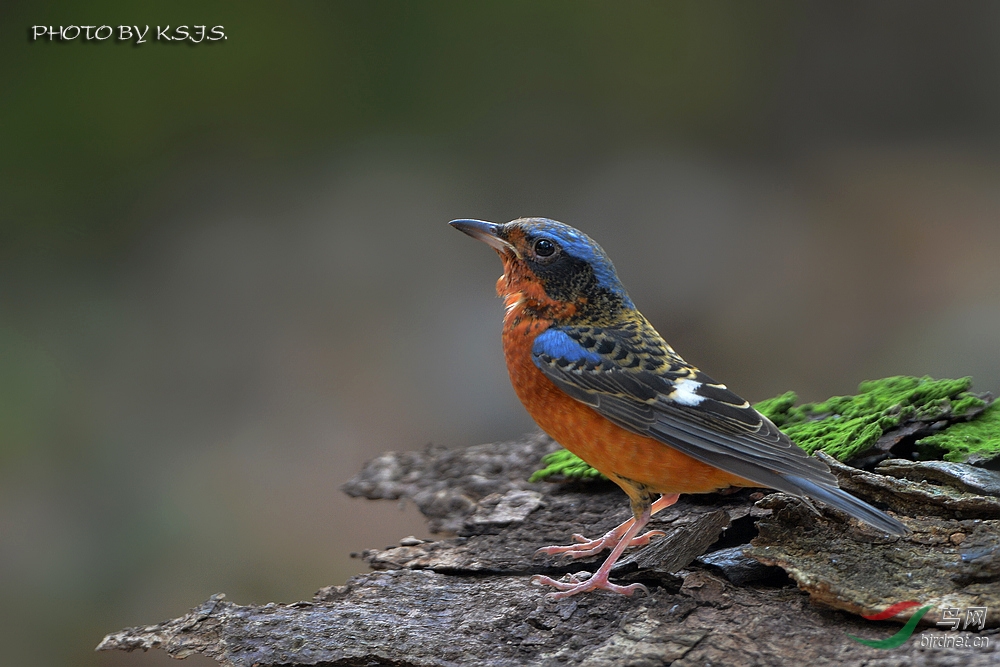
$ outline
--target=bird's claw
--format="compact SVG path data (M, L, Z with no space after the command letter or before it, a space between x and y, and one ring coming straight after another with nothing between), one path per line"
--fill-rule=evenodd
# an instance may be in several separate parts
M582 580L575 575L570 574L566 578L570 581L559 581L543 575L536 575L531 578L531 584L553 586L560 591L547 594L546 599L556 601L581 593L594 590L607 590L614 593L630 596L637 591L641 591L648 596L650 592L646 586L640 583L635 583L624 586L611 583L606 576L591 576Z
M590 540L580 534L575 534L571 537L578 543L569 545L543 547L537 550L534 555L536 557L540 555L559 556L569 559L576 559L595 555L607 548L613 548L621 536L616 528L599 539ZM666 532L659 530L653 530L634 538L629 542L628 547L642 546L648 544L653 537L665 536Z
M661 530L651 530L644 534L635 538L630 542L629 547L642 546L648 544L653 537L661 537L666 536L666 532Z

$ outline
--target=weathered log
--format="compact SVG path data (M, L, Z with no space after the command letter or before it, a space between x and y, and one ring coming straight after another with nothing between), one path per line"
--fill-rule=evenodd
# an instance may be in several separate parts
M687 497L656 516L652 526L668 535L628 554L615 571L615 576L649 585L651 595L619 596L599 592L550 603L543 589L529 584L531 573L560 574L594 569L604 554L572 562L532 555L542 545L568 542L571 533L600 534L629 516L627 500L617 487L599 480L563 484L526 482L542 454L556 446L543 436L530 436L519 442L379 456L344 487L348 493L374 498L413 499L435 529L453 534L431 543L406 537L397 548L365 551L361 556L377 571L352 578L346 585L322 588L311 602L242 607L216 596L182 618L107 635L99 650L160 648L176 658L200 652L230 666L273 665L627 665L997 665L998 558L1000 528L990 478L958 469L957 476L977 480L978 487L949 488L940 476L926 483L912 465L882 464L898 478L834 465L846 488L897 513L915 531L909 538L888 538L832 509L817 514L794 498L755 491ZM941 604L989 606L988 629L973 634L925 630L891 652L862 646L846 635L882 639L899 630L899 623L873 623L858 617L908 598L935 601L924 622L933 622ZM930 636L972 636L990 645L960 650L921 648ZM904 586L913 571L919 571L918 585Z

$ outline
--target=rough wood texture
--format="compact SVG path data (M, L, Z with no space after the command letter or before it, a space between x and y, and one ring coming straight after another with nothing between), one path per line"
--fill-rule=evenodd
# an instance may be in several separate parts
M615 571L617 577L647 583L652 595L628 598L601 593L548 602L543 589L530 585L528 576L592 570L603 555L568 563L553 557L532 558L537 547L568 541L572 532L597 535L628 517L626 497L610 483L595 481L567 485L525 482L542 454L555 447L545 436L531 436L519 442L381 456L344 486L348 493L372 498L413 499L436 529L453 535L431 543L407 537L397 548L365 551L362 556L377 572L355 577L344 586L321 589L312 602L243 608L216 596L181 619L107 635L99 650L160 648L177 658L200 652L226 665L392 665L396 666L495 665L836 665L991 665L1000 662L996 629L976 634L992 641L989 648L923 649L919 632L897 650L874 650L850 640L846 633L881 640L899 630L899 623L872 623L838 609L868 613L907 598L990 607L989 624L997 626L1000 534L992 477L961 468L925 475L911 463L882 464L898 478L835 466L845 485L860 496L892 506L915 532L904 540L886 538L833 511L816 515L795 498L746 490L734 494L686 497L657 516L653 527L668 535L626 556ZM956 490L946 486L955 475L969 483ZM933 626L922 634L942 636Z
M677 594L659 588L648 598L589 596L550 603L522 577L457 577L425 571L398 570L355 577L348 585L320 591L316 601L257 607L237 606L215 597L184 617L155 626L127 630L108 636L99 649L161 648L177 658L199 651L226 665L392 665L397 667L471 665L507 666L522 665L670 665L681 667L712 665L962 665L973 667L997 664L998 654L980 650L955 652L920 650L918 639L890 652L868 648L846 638L845 631L864 636L888 636L896 627L875 626L839 612L825 611L808 603L807 598L792 588L738 588L705 571L690 572Z
M916 463L894 460L884 462L878 469L906 477L899 479L855 469L824 457L841 479L841 486L866 499L878 499L912 516L901 518L914 533L906 538L886 537L832 509L820 519L802 503L783 494L773 494L759 504L776 512L758 523L760 534L744 552L765 564L780 566L819 603L859 614L875 614L897 601L915 599L934 608L922 618L927 625L941 621L941 607L988 607L987 626L1000 627L1000 569L997 565L1000 548L1000 498L968 492L940 483L945 478L938 463ZM954 471L959 464L948 464L959 479L975 478L979 484L989 486L991 470Z

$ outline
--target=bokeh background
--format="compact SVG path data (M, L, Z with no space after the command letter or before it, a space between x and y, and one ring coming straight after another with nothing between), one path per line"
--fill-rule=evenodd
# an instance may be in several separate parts
M446 227L451 218L553 217L580 227L602 242L641 309L682 354L753 401L793 388L807 401L853 391L860 380L894 374L973 375L980 390L1000 389L1000 4L985 2L873 2L635 3L510 1L464 3L342 2L7 2L0 9L0 662L12 665L143 666L173 664L162 654L93 654L104 633L179 615L217 591L240 603L298 600L365 569L348 553L426 531L414 509L348 499L337 487L381 451L511 439L533 428L508 386L498 339L502 307L492 293L500 262L487 248ZM178 25L224 25L227 41L211 44L31 43L31 25Z

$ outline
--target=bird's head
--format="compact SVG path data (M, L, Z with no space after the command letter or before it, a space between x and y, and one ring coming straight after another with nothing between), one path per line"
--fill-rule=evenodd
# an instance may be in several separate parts
M613 315L618 309L634 307L616 274L613 264L601 247L587 235L568 225L544 218L523 218L502 224L473 220L453 220L450 225L494 248L503 260L504 272L497 284L498 293L508 300L508 306L522 301L530 311L553 319L592 318Z

